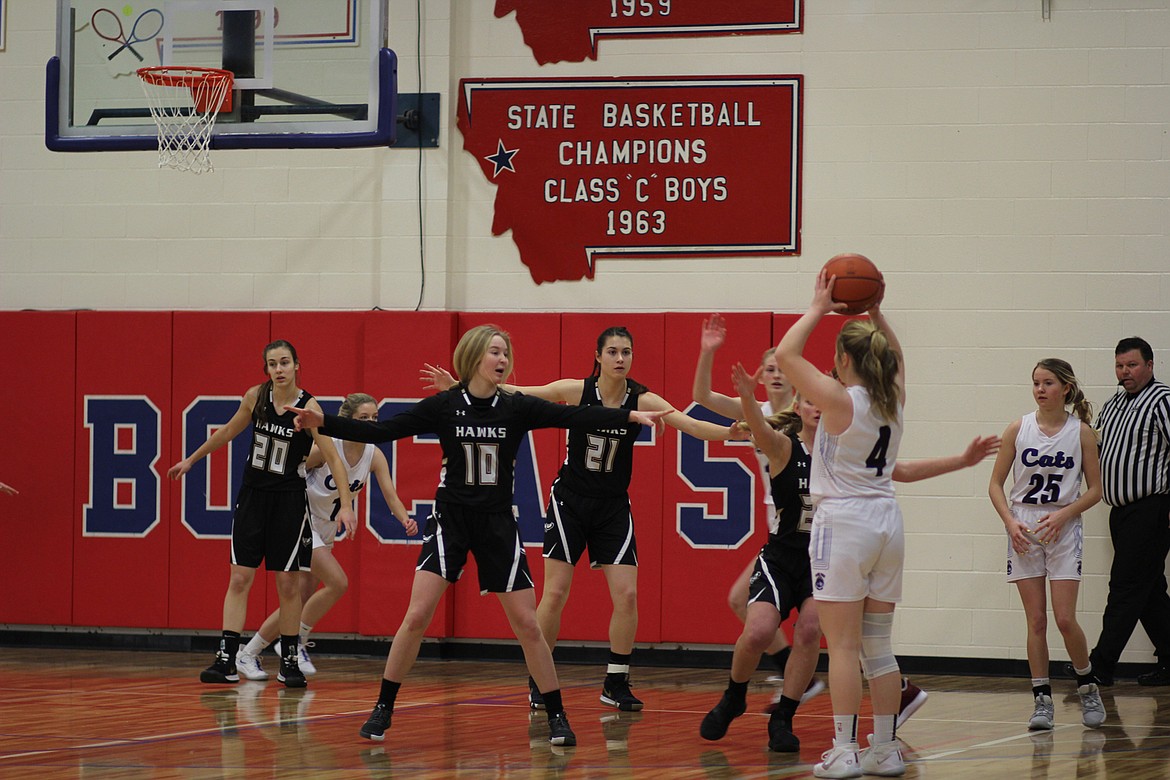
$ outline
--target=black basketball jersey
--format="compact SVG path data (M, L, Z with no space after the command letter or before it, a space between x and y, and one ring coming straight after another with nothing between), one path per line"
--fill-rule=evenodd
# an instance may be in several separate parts
M771 486L775 509L775 527L770 530L770 541L785 547L803 549L807 554L813 510L809 492L811 458L797 435L789 434L793 451L783 471L771 477Z
M307 431L297 432L294 427L295 415L290 412L277 413L270 389L263 399L256 399L262 406L259 415L253 415L253 433L251 450L244 473L243 484L256 489L267 490L305 490L305 479L302 465L307 458L313 442L312 435ZM303 408L313 396L302 389L293 406Z
M617 427L571 430L568 435L566 459L559 471L558 481L570 490L587 495L618 496L627 494L632 474L634 445L643 427L637 423L626 423ZM584 379L580 406L603 406L596 376ZM640 394L646 390L627 378L625 396L619 408L636 411Z
M617 428L628 424L627 410L601 407L563 406L519 393L496 392L491 398L478 399L458 385L419 402L409 409L385 421L359 421L327 415L322 430L330 435L348 440L378 443L430 432L439 436L443 454L443 464L436 496L438 500L495 511L511 511L513 500L514 460L528 430L547 427L574 428Z

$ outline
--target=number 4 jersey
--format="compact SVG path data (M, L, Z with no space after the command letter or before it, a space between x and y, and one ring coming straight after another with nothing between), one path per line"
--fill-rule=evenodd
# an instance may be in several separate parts
M816 432L810 484L810 493L814 499L881 496L894 497L894 490L891 477L899 449L903 426L902 407L898 407L898 415L896 421L887 421L881 418L873 407L868 391L860 386L848 386L847 390L852 400L853 416L849 428L837 435L827 433L823 419Z
M1082 478L1080 433L1081 421L1070 413L1061 429L1051 437L1041 431L1034 412L1021 418L1020 428L1015 440L1016 456L1013 465L1014 483L1010 492L1010 499L1014 504L1064 506L1078 498Z

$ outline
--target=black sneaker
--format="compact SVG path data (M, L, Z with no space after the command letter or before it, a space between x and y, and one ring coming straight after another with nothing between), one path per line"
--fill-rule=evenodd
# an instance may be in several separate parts
M1170 668L1164 667L1159 667L1152 671L1138 676L1137 680L1140 685L1147 686L1163 686L1170 685Z
M603 686L603 690L600 699L602 703L622 711L641 711L644 706L643 702L636 698L631 692L628 673L615 682L606 682Z
M700 735L705 739L713 741L721 739L726 733L732 720L743 714L746 710L746 700L735 701L725 692L720 701L703 719L700 728Z
M528 677L529 693L528 699L531 710L545 710L546 706L541 693L532 677Z
M234 661L221 651L217 651L214 663L200 674L200 682L214 684L234 684L239 682L239 675Z
M295 658L291 659L282 659L277 677L278 681L283 682L286 687L291 688L305 688L307 685L307 679L301 671Z
M549 719L549 741L551 745L568 747L576 745L576 737L570 726L566 715L562 712Z
M369 717L359 731L360 736L375 741L382 741L386 730L390 728L392 715L390 708L379 701L374 707Z
M768 725L769 741L768 746L770 751L785 753L794 753L799 752L800 744L798 737L793 733L791 716L787 713L777 710L770 717Z

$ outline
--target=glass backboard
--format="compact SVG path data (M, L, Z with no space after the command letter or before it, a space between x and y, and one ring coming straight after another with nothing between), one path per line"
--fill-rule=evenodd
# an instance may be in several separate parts
M212 148L318 147L380 146L394 144L396 123L396 59L387 42L385 0L58 0L58 54L48 62L46 78L46 145L55 151L94 151L156 148L157 136L137 73L138 68L163 65L224 68L234 74L232 109L218 114L211 141Z

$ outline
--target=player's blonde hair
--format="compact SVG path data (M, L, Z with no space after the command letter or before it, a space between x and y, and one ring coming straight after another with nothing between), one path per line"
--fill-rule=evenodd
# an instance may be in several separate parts
M347 395L344 400L339 409L338 416L345 418L352 418L360 406L369 403L377 403L373 396L363 393L358 392Z
M493 323L472 327L462 335L455 349L453 357L453 365L456 375L460 377L460 384L466 386L476 372L480 362L488 350L494 336L500 336L505 342L509 359L504 378L506 380L513 370L515 357L509 333Z
M769 425L774 429L787 435L799 434L803 427L803 422L799 412L799 405L801 401L800 392L796 391L790 404L783 409L765 418ZM750 425L745 421L737 421L737 427L742 430L750 432Z
M1047 358L1039 361L1033 368L1033 377L1036 369L1043 369L1051 372L1064 388L1064 404L1072 406L1073 413L1083 422L1092 426L1092 407L1090 402L1086 399L1073 370L1070 364L1062 359L1054 358Z
M901 356L892 346L884 333L871 320L851 320L845 324L838 335L836 349L839 356L847 354L851 358L854 370L862 385L868 392L875 408L880 416L889 422L897 419L899 396L896 381L900 368Z

